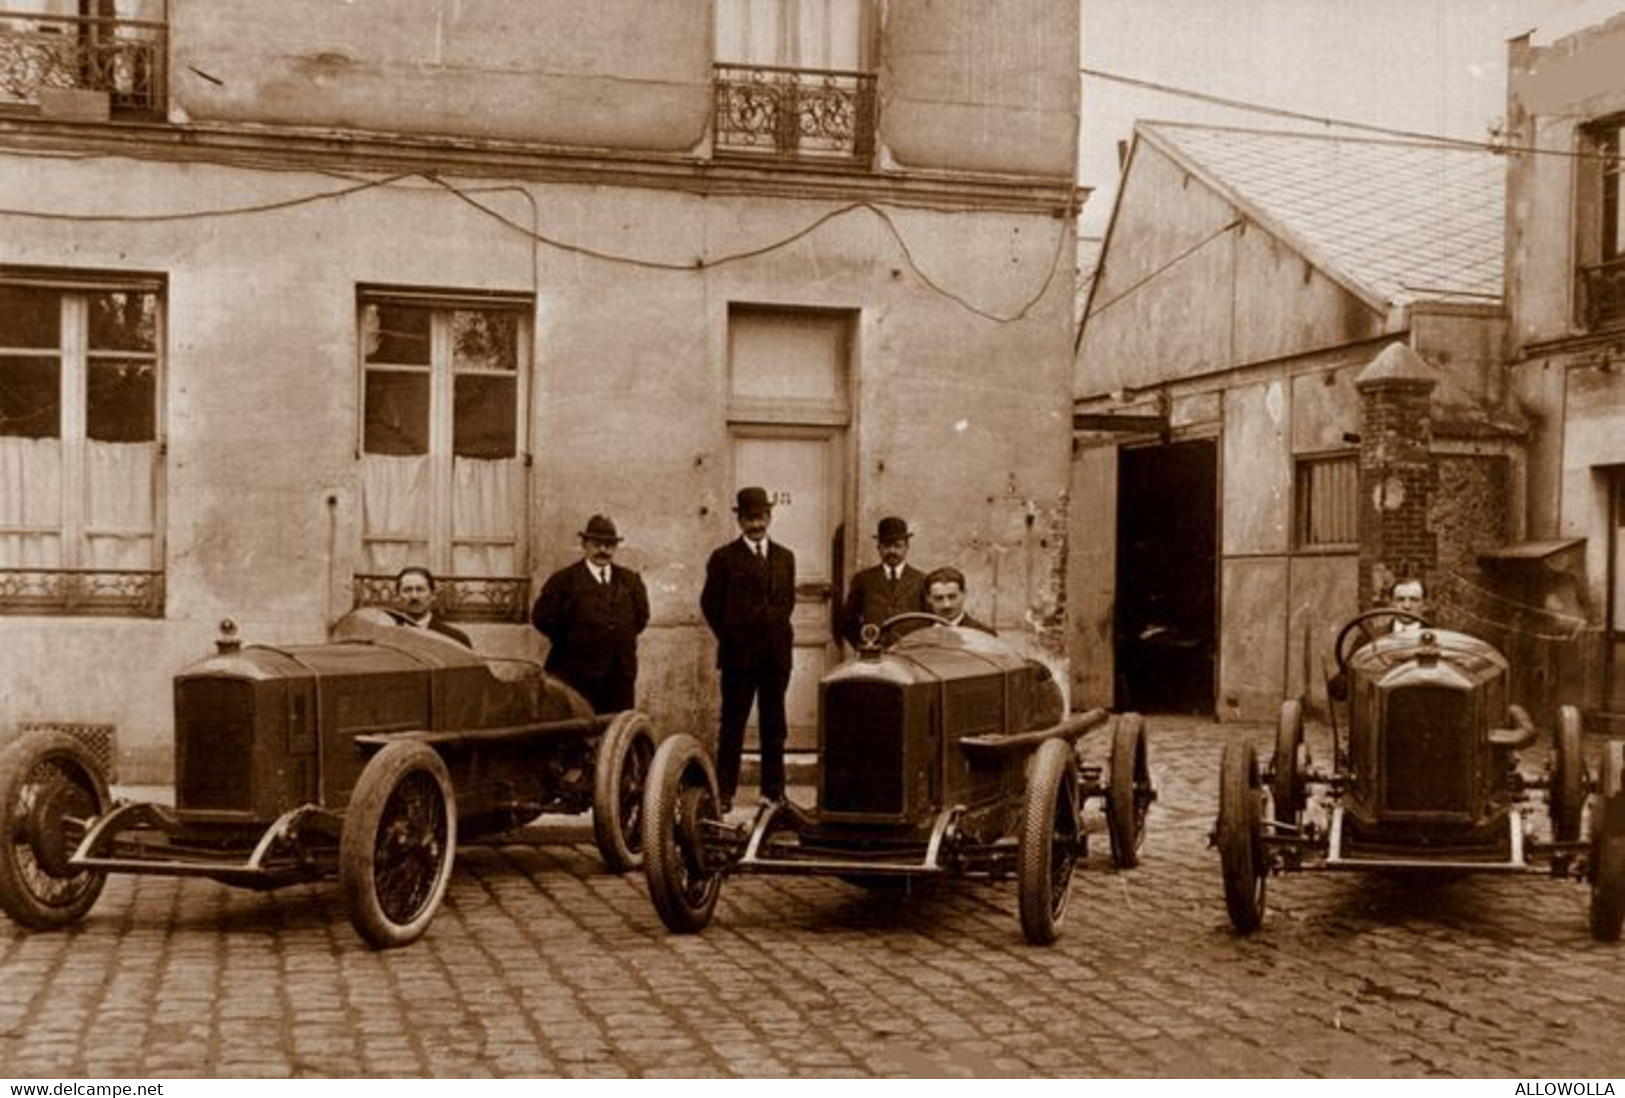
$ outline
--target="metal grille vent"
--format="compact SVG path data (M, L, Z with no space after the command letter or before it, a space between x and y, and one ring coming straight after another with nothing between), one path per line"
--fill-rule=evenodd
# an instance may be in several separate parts
M41 732L62 732L80 740L91 752L109 785L117 782L115 726L110 724L74 723L47 721L20 722L18 729L19 735Z
M1467 692L1443 687L1414 687L1395 692L1388 699L1382 771L1384 778L1386 808L1397 811L1470 812L1473 806L1474 773L1472 763L1474 736L1470 696Z
M868 682L844 682L827 686L823 701L824 725L821 806L832 812L897 815L903 812L905 795L904 724L903 691L894 684Z

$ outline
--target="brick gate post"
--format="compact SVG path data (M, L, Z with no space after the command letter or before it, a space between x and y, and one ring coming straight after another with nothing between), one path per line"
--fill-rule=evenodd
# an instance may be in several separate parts
M1362 609L1383 603L1395 579L1415 577L1428 581L1437 563L1437 541L1428 524L1429 500L1437 475L1431 454L1432 432L1430 396L1437 383L1433 370L1408 346L1394 342L1377 355L1354 380L1361 399L1359 478L1359 589Z

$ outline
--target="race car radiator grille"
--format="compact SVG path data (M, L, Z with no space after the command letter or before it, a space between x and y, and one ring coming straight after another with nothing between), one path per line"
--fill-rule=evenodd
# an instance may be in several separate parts
M1474 783L1472 751L1474 740L1469 693L1456 689L1428 686L1397 691L1389 697L1382 767L1385 807L1391 811L1440 812L1471 812Z
M905 810L905 720L903 691L892 683L842 682L825 687L823 700L822 784L819 806L835 813L859 813L896 816Z
M193 679L177 686L176 710L177 718L177 806L183 809L206 810L249 810L254 806L252 781L254 692L253 683L224 679Z

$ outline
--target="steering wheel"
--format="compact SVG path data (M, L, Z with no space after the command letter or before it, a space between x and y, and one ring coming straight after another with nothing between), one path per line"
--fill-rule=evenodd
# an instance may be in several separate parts
M933 613L921 611L909 611L893 615L878 624L872 622L864 624L860 631L860 640L864 646L879 644L882 638L888 635L896 624L911 621L921 621L937 625L952 627L951 623L944 618ZM893 636L892 643L899 639Z
M1346 675L1348 662L1355 650L1376 640L1379 635L1372 627L1372 623L1379 619L1391 622L1395 619L1418 623L1425 628L1431 628L1431 624L1418 615L1397 609L1377 608L1362 612L1351 619L1340 630L1334 648L1337 666L1339 674ZM1357 632L1361 635L1360 643L1351 645L1347 642Z

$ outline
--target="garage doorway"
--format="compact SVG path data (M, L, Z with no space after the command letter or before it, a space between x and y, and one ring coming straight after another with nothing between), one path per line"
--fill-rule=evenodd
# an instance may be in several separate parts
M1150 712L1190 713L1211 716L1215 713L1215 656L1217 649L1217 443L1204 439L1120 450L1118 490L1117 599L1114 627L1117 708Z

